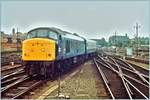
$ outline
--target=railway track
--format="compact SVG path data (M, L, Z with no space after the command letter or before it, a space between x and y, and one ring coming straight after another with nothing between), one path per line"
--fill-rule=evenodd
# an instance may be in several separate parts
M114 57L114 59L115 59L119 62L124 64L121 65L128 65L129 63L129 66L133 67L137 70L140 70L140 72L148 75L149 71L148 70L143 68L143 67L138 66L128 62L126 62L123 60L119 58Z
M42 86L44 82L45 84L46 80L39 80L39 78L35 76L36 77L31 78L26 75L25 74L24 69L20 69L15 72L8 74L7 74L1 78L2 83L1 84L2 88L1 89L1 95L2 99L18 99L25 98L25 96L30 96L30 91L33 91L40 87L42 83ZM65 72L63 72L63 74L67 73L67 71ZM55 76L58 77L58 75Z
M142 63L145 64L149 64L149 61L147 60L139 59L127 57L124 59L129 60Z
M136 67L138 66L133 66L126 62L121 59L110 57L105 56L107 57L97 56L99 57L94 58L94 62L97 68L98 69L101 76L108 91L110 95L110 98L115 99L149 99L149 85L148 70L147 70L140 68Z
M45 82L45 81L40 80L36 80L35 78L36 76L33 78L26 76L23 77L15 82L16 83L11 84L7 86L1 90L1 95L2 99L19 99L23 98L26 94L33 90Z
M3 77L10 74L18 71L19 70L24 69L24 66L20 64L16 64L18 65L15 65L11 66L13 65L2 66L1 71L1 77Z
M2 77L1 80L1 88L3 88L7 86L8 85L9 85L18 80L24 76L25 76L25 72L24 69L21 69L17 71Z
M10 65L6 65L8 66L3 66L1 72L1 89L2 89L11 84L15 82L24 76L25 76L24 66L20 65L16 65L12 66Z

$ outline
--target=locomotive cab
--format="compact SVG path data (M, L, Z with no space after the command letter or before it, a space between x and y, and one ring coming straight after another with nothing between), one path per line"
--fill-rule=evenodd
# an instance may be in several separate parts
M44 28L39 28L32 30L28 32L27 37L27 39L23 41L22 52L22 59L25 65L25 70L28 75L32 76L36 74L42 76L47 74L44 73L51 73L51 75L47 77L50 77L53 73L54 61L56 60L57 52L57 33L48 29Z

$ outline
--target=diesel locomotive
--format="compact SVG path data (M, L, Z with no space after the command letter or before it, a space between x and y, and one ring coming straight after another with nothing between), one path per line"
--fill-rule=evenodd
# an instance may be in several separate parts
M25 69L26 73L30 76L37 75L41 76L45 78L53 78L53 77L58 70L60 70L62 71L70 68L70 65L75 64L79 62L84 62L87 58L92 56L95 55L96 51L96 42L91 40L86 39L76 34L74 34L64 31L60 29L51 27L52 28L46 27L40 27L32 30L27 33L27 37L26 40L23 41L22 50L22 59L25 65Z

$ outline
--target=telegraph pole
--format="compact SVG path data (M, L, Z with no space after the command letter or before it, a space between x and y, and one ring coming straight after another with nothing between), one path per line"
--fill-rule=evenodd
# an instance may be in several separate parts
M140 26L137 22L135 27L134 25L134 27L136 31L135 41L136 45L136 56L138 56L138 33Z
M59 61L58 68L58 76L59 74L58 79L58 98L59 98L61 91L61 78L60 80L61 76L60 63Z

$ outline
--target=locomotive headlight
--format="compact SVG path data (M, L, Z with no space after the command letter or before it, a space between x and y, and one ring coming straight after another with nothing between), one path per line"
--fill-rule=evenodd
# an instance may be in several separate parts
M59 47L58 50L58 52L61 52L61 47Z
M45 49L41 49L42 52L45 52Z
M51 55L52 54L48 54L49 58Z

